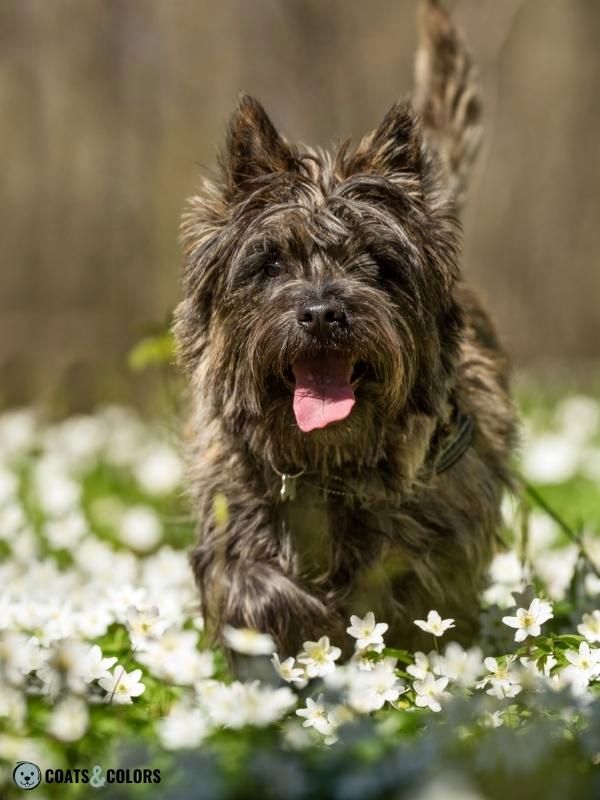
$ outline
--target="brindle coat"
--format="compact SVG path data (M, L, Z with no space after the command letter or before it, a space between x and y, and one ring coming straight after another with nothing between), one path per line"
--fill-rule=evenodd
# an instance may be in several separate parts
M193 415L189 429L191 485L199 518L199 539L191 558L207 621L217 633L224 623L271 632L283 656L295 653L304 641L326 634L342 645L349 614L371 611L391 625L385 641L398 646L419 647L422 634L412 623L433 608L457 620L456 637L468 641L476 623L477 599L499 530L501 494L511 477L508 469L516 422L507 387L507 364L491 325L473 293L461 282L458 266L460 231L457 216L479 137L480 108L471 62L447 15L434 0L425 3L414 101L398 103L353 152L347 144L333 154L286 143L256 100L243 96L231 122L218 181L205 181L201 195L191 198L182 224L185 255L184 298L177 310L176 330L182 362L191 378ZM360 376L355 405L348 419L304 434L294 421L290 367L298 357L332 351L349 354ZM334 301L344 309L344 323L316 335L297 323L297 307L312 300ZM456 409L474 424L473 443L452 467L440 473L437 466L447 443L453 441ZM296 474L294 499L281 500L282 474ZM219 495L226 499L227 514L214 509Z

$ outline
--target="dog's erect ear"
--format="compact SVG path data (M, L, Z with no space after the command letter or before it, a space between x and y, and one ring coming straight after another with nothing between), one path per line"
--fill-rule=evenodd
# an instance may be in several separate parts
M255 179L275 173L280 173L293 169L295 162L289 147L280 136L261 104L249 95L243 95L230 121L223 163L229 188L234 191L242 188Z
M371 171L385 174L403 172L420 173L422 169L421 138L418 122L408 101L399 101L388 111L378 128L362 140L358 147L352 162L353 169L357 171Z

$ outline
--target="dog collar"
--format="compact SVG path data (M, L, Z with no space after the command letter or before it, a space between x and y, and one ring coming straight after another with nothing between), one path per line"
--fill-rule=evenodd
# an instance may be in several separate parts
M440 474L445 472L453 466L461 459L473 442L474 431L474 427L472 418L466 415L456 407L454 418L454 430L444 443L439 452L435 466L435 473Z
M440 446L438 436L434 437L431 450L438 450L437 454L431 453L429 457L435 459L435 474L439 475L447 471L461 459L472 444L474 435L473 419L455 407L452 423L452 432L446 435L445 439ZM280 497L282 502L295 500L298 478L305 474L304 470L295 474L283 473L275 470L281 478ZM354 493L346 491L342 479L332 475L332 480L339 482L339 488L321 486L317 487L326 494L337 496L355 496Z

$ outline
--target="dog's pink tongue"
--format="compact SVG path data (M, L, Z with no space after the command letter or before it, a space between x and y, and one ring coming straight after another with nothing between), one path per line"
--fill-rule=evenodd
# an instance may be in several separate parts
M298 426L304 433L314 429L323 428L332 423L346 418L350 413L355 403L354 392L350 384L352 365L348 358L338 355L329 355L324 357L311 359L305 358L297 360L292 366L296 382L294 394L293 407Z

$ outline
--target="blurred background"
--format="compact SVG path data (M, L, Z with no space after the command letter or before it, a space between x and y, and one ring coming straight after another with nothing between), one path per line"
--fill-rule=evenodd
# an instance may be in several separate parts
M288 138L324 145L349 135L355 140L376 125L392 102L412 88L416 0L164 0L0 0L0 75L2 166L0 209L2 264L0 271L0 405L45 401L69 410L88 408L103 400L145 403L154 378L131 374L126 355L141 336L165 326L179 295L178 220L185 197L194 191L200 171L212 169L230 112L241 89L257 96ZM456 0L452 6L481 70L486 113L486 143L474 178L465 220L465 272L490 307L517 369L528 375L585 385L599 371L600 357L600 2L593 0Z

